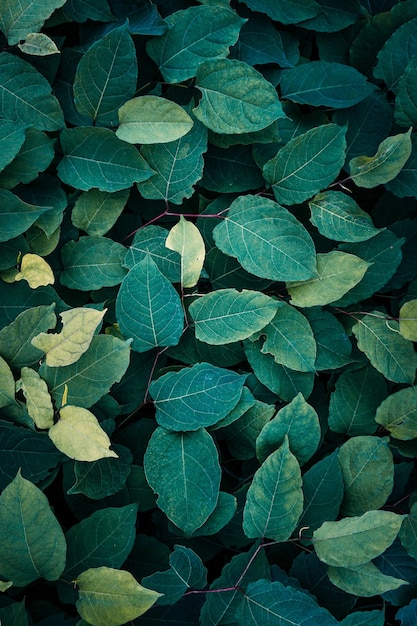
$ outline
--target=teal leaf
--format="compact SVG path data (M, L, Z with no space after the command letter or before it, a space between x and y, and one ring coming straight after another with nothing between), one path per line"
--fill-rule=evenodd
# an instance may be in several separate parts
M334 33L342 30L358 21L361 15L361 9L359 4L349 2L350 0L320 0L321 11L316 16L304 21L300 26L312 30L325 33Z
M15 403L15 382L12 371L6 361L0 356L0 408Z
M285 280L306 280L316 275L316 256L313 241L305 228L288 210L271 200L257 196L246 195L238 198L232 202L225 219L214 228L213 234L216 245L222 252L237 259L243 268L256 276L276 281Z
M114 193L101 191L97 189L93 189L81 193L76 200L71 215L71 219L74 226L84 231L90 236L100 236L106 234L116 222L128 200L129 194L129 190L122 190Z
M402 126L408 127L417 125L417 108L416 103L417 85L416 81L417 61L417 55L412 57L398 83L396 87L396 93L394 115L398 124Z
M43 172L51 163L55 155L54 148L55 140L46 135L47 134L35 128L31 127L26 130L26 135L25 140L19 152L12 161L0 174L0 186L10 190L19 183L30 183L38 176L39 172Z
M398 589L402 585L407 584L407 581L383 574L373 563L370 562L350 567L339 567L329 566L328 571L328 575L331 582L348 593L362 597L370 597L390 591Z
M193 365L202 362L208 362L215 366L228 367L236 365L244 360L244 355L241 343L237 342L220 346L215 346L196 340L193 327L189 326L184 332L178 345L171 348L167 351L169 355L182 362L189 365Z
M171 282L180 282L181 278L181 256L176 252L167 248L165 244L169 231L162 227L151 224L139 229L134 236L132 243L124 259L124 264L128 269L132 269L136 264L150 256L157 266L160 272Z
M345 138L346 128L340 127L335 124L326 124L314 128L294 138L278 151L277 155L265 164L263 170L265 179L272 187L276 200L285 205L297 204L309 199L313 196L327 187L337 177L345 159L346 142Z
M127 19L121 26L112 30L102 38L95 42L83 55L78 65L73 85L75 106L80 114L88 116L99 125L110 127L117 124L119 107L135 93L137 78L137 61L135 47L129 32L129 25Z
M193 533L193 537L215 535L221 531L232 519L236 513L237 505L237 500L234 496L226 492L220 491L216 507L202 526Z
M110 456L93 461L75 461L74 468L75 483L67 491L68 495L78 494L82 494L91 499L98 500L112 495L123 489L130 474L132 466L132 455L129 449L124 446L117 444L111 444L117 456Z
M417 420L416 391L414 387L408 387L400 390L384 399L376 410L375 421L383 426L394 438L405 441L417 438Z
M414 18L399 26L385 42L378 54L378 60L373 72L375 78L380 79L385 82L386 86L391 90L395 92L398 82L402 76L410 60L417 52L417 34L416 30L417 22L417 17Z
M290 451L287 437L285 437L282 446L267 458L255 474L247 495L247 499L244 510L243 527L245 534L252 538L269 538L275 541L284 541L288 539L295 529L303 508L303 501L301 473L299 465L295 457Z
M49 211L52 207L48 206L35 206L24 201L10 191L5 189L0 189L0 200L2 208L2 217L0 225L0 241L7 241L25 232L29 227L33 225L42 214Z
M260 433L266 424L272 417L275 412L275 406L258 400L252 403L239 418L228 425L221 430L221 434L225 437L229 449L234 458L241 460L246 460L253 459L256 455L256 441ZM236 408L239 409L239 403Z
M330 369L336 369L345 365L351 362L352 345L343 327L336 317L329 312L319 307L313 307L305 309L303 312L309 323L313 332L317 351L315 365L315 370L320 371Z
M0 120L0 171L4 169L16 156L20 150L25 140L26 132L26 128L25 124L2 119L4 120Z
M278 4L273 0L245 0L245 4L254 11L265 13L273 20L286 24L294 24L312 18L321 12L321 6L314 0L299 0L295 5L292 1L286 0Z
M205 164L204 174L200 184L208 190L223 193L243 192L264 187L264 180L261 171L254 161L252 154L252 147L238 144L225 148L209 145L207 153L204 160ZM224 135L221 137L228 137Z
M216 506L219 494L220 476L220 468L216 446L211 436L203 428L192 432L176 433L158 427L151 438L146 451L144 461L145 474L150 486L158 495L157 504L172 522L182 530L186 535L190 535L206 521Z
M10 580L18 587L23 587L40 578L52 581L58 579L64 570L66 554L66 544L63 532L56 518L52 512L47 498L38 487L22 477L19 471L14 479L2 492L0 499L0 514L1 526L8 539L0 543L0 572L3 577Z
M202 97L197 107L192 110L195 116L206 126L214 132L228 134L252 132L264 129L277 119L285 116L275 89L260 73L243 62L227 59L205 61L199 66L196 78L196 87L202 92Z
M280 305L279 301L274 300L260 292L247 290L238 291L234 289L225 289L212 292L194 301L189 308L189 312L195 324L196 339L210 344L219 345L245 339L263 328L271 321Z
M211 426L223 418L235 407L241 395L245 377L235 372L214 366L207 363L199 363L190 368L184 368L177 372L169 372L151 383L149 390L156 408L156 419L159 425L174 431L195 431L202 427Z
M35 8L30 0L24 0L16 4L6 0L3 4L0 19L0 28L6 37L9 47L17 44L22 40L30 33L35 33L41 30L44 23L56 9L60 8L65 4L65 0L43 0L37 3Z
M46 332L56 326L56 317L54 312L55 304L28 308L18 315L16 319L0 331L0 354L8 363L13 368L17 369L34 364L43 357L44 351L35 347L31 342L33 338L41 332Z
M416 559L417 553L416 535L417 533L417 503L414 503L411 507L409 515L407 516L402 525L399 534L399 538L403 547L405 548L407 552L412 558Z
M257 14L251 14L248 20L241 29L238 41L234 49L234 51L238 59L252 66L271 63L278 63L281 68L290 68L297 64L299 57L299 43L292 33L284 31L278 31L268 17Z
M58 166L58 175L63 182L81 190L86 191L94 187L102 191L113 192L128 188L135 182L139 182L150 177L153 172L135 147L122 141L109 129L92 127L79 127L63 130L60 136L60 140L64 155Z
M123 280L116 301L116 316L122 332L125 336L133 338L132 348L139 352L144 352L158 346L165 346L176 345L179 341L183 330L184 318L181 302L178 294L167 279L159 270L151 256L147 254L144 259L138 262L129 272Z
M266 289L270 286L271 281L267 279L260 279L244 270L236 259L221 252L217 247L212 247L206 255L205 264L205 269L214 288L217 289L224 289L233 288L238 284L240 289L256 290Z
M165 81L172 83L181 82L196 75L197 70L200 64L208 59L222 58L228 55L229 49L237 40L240 28L247 21L240 17L228 7L215 4L211 6L196 6L174 12L166 18L169 29L160 37L149 40L147 44L147 52L159 68Z
M111 11L107 0L89 0L86 2L83 0L67 0L63 9L65 16L77 22L82 23L88 20L100 21L104 22L113 21L114 17Z
M360 611L356 611L351 614L346 616L341 622L342 626L384 626L385 620L385 612L382 608L382 610Z
M397 176L392 180L386 184L386 189L401 198L410 196L414 198L417 197L417 134L415 133L411 135L412 145L412 151L410 157Z

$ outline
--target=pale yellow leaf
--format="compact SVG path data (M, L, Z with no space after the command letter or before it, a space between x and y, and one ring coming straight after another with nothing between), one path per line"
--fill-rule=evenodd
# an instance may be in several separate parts
M166 247L180 254L181 258L181 280L182 286L187 288L195 286L199 279L205 258L205 250L204 241L198 229L192 222L188 221L181 215L179 222L171 229L165 243Z
M36 56L46 56L60 53L60 51L53 40L50 37L43 33L29 33L26 37L24 42L18 44L19 49L24 53Z
M407 302L400 308L399 317L399 331L402 336L406 339L413 341L417 341L417 300L415 299Z
M21 371L20 387L26 399L26 405L28 413L36 425L40 429L47 429L54 425L54 412L51 399L46 382L42 379L36 371L28 367L23 367Z
M54 275L50 266L43 258L36 254L28 253L23 256L21 262L20 270L15 277L15 281L26 280L31 288L35 289L40 286L44 286L52 284L55 282Z

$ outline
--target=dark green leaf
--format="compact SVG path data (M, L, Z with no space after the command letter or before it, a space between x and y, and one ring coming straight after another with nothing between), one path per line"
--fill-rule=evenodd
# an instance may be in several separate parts
M375 421L383 426L394 438L406 441L412 439L417 438L417 427L416 420L417 416L416 395L416 390L412 387L407 387L389 396L381 403L376 412Z
M245 0L245 4L255 11L265 13L274 20L287 24L293 24L311 18L320 13L321 9L320 5L314 0L300 0L295 4L289 0L285 0L278 4L273 0Z
M272 63L278 63L281 68L290 68L297 64L299 58L298 41L293 35L283 30L281 32L277 30L270 19L265 16L257 14L252 14L241 29L238 41L234 49L234 51L238 59L252 65L256 65Z
M27 129L24 143L19 152L12 161L0 174L0 185L6 189L10 189L14 187L19 183L30 183L38 176L39 172L43 172L51 163L54 157L54 147L55 141L49 137L43 132L32 127Z
M407 127L416 125L417 121L417 108L416 103L417 85L416 81L417 61L417 56L413 56L407 66L396 87L395 112L394 110L395 119L399 125Z
M114 224L121 213L129 197L129 190L123 190L113 193L101 191L97 189L90 189L92 190L81 193L77 199L72 210L71 218L74 226L84 231L91 236L100 236L106 234Z
M417 53L417 18L413 18L402 25L387 39L378 55L378 61L374 71L375 77L384 81L388 88L395 91L399 80L403 74L410 60Z
M410 196L414 198L417 197L417 135L413 133L411 137L412 141L412 151L410 157L396 178L386 184L386 188L394 194L402 198L405 197Z
M13 160L20 150L25 140L26 130L25 124L8 120L0 120L0 170L2 170Z
M44 213L49 212L52 206L35 206L24 201L10 191L5 189L0 189L0 201L2 208L2 218L0 226L0 241L7 241L23 233Z
M336 519L339 513L340 506L343 500L344 488L343 478L337 453L333 452L312 466L303 476L304 509L299 521L299 527L307 526L313 530L320 526L323 522Z
M118 457L106 457L92 462L82 461L75 461L74 466L75 483L67 492L69 495L82 493L90 499L99 500L118 492L123 488L129 475L131 470L132 456L131 452L125 447L118 444L111 445Z
M262 174L255 162L252 156L252 147L243 145L233 145L225 149L214 146L209 146L207 154L205 156L205 164L204 175L201 181L201 185L210 190L222 193L230 193L247 191L263 187L264 183Z
M340 322L329 312L318 307L313 307L303 311L312 329L316 344L317 351L315 365L316 370L336 369L345 365L351 362L351 356L352 346L346 333Z
M275 411L274 405L268 404L256 399L255 403L251 404L242 415L220 431L225 436L229 449L235 458L242 460L253 459L256 454L256 441L262 429L271 418ZM239 403L235 409L239 410Z
M180 282L181 268L181 259L178 253L166 247L165 243L168 235L168 230L159 226L149 225L138 230L135 235L131 245L125 257L124 264L128 269L132 269L135 265L150 255L160 271L170 282Z
M65 0L43 0L37 3L35 8L30 0L23 0L17 4L7 1L3 3L0 21L0 28L5 35L10 46L14 45L25 39L28 34L39 32L44 23L56 9L60 8L65 4Z

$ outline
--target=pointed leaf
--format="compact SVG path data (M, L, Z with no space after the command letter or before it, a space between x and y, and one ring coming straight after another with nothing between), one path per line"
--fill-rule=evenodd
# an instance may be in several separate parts
M262 429L269 421L275 412L275 406L258 400L256 400L239 418L228 425L221 431L227 442L228 447L234 459L245 460L253 459L256 455L256 441Z
M214 535L220 532L232 519L236 513L237 507L237 502L236 497L226 492L220 491L217 505L204 524L193 533L193 537Z
M417 63L417 56L412 56L396 87L395 108L394 114L396 120L399 125L407 127L416 125L417 121L417 108L415 95L417 91L416 77Z
M402 198L405 197L417 197L417 138L416 133L412 133L411 137L412 143L412 150L411 155L407 162L397 176L386 184L386 189L397 196Z
M167 248L165 244L169 231L162 227L151 224L138 230L135 235L131 245L124 259L124 266L131 269L138 263L150 255L161 273L172 283L180 282L181 278L181 257L177 252L171 251Z
M404 338L413 341L417 341L417 300L413 299L403 304L400 309L399 316L399 331Z
M19 182L28 183L32 181L38 176L39 172L43 172L51 163L55 155L54 148L55 140L51 138L41 131L32 127L26 130L26 137L24 143L19 152L12 161L0 174L0 185L5 188L10 189L16 186ZM47 206L47 211L51 208Z
M16 275L15 280L18 281L23 279L27 281L30 287L34 289L41 286L45 286L50 284L54 284L55 280L53 272L49 264L41 257L35 254L25 254L22 258L19 271Z
M0 171L4 169L16 156L20 150L25 140L26 132L26 125L20 122L14 122L3 118L0 122Z
M81 193L76 200L72 212L71 217L73 225L91 236L100 236L106 234L114 224L122 212L127 202L129 195L129 190L123 190L113 193L100 191L96 188L91 190Z
M25 366L21 371L21 378L20 382L26 401L27 409L35 424L40 429L47 429L53 426L54 422L54 410L49 392L46 383L40 377L36 371Z
M5 189L0 189L0 201L2 208L2 219L0 225L0 242L7 241L23 233L44 213L50 210L51 206L36 206L23 201L17 196L11 192Z
M385 40L383 45L378 54L378 61L373 72L375 78L383 80L388 88L394 91L398 87L398 82L402 76L410 60L417 53L417 35L416 31L417 21L417 17L414 16L414 19L410 19L404 23L400 24L398 28Z
M197 227L191 222L181 216L179 222L170 231L165 242L165 246L169 249L179 253L181 257L181 283L184 288L194 287L198 283L205 259L205 246L204 241Z
M22 40L30 33L34 33L40 31L44 23L56 9L60 8L65 4L65 0L41 0L41 2L37 2L35 8L30 0L22 0L16 4L6 0L2 4L2 9L0 15L0 28L5 35L10 46L17 44Z
M328 569L328 576L332 583L348 593L362 597L370 597L393 590L398 589L401 585L408 584L407 581L383 574L374 564L369 562L347 568L330 566Z
M303 311L312 329L316 343L317 351L315 367L318 371L342 367L351 361L352 345L341 323L330 312L318 307L313 307Z
M54 41L44 33L29 33L26 37L24 42L18 44L19 49L23 52L30 55L42 57L61 53Z
M117 493L125 487L127 480L131 473L133 456L129 449L122 445L115 443L113 447L117 455L113 457L106 457L93 461L82 461L76 460L73 466L73 471L75 482L67 491L68 495L82 494L88 498L95 500L100 500Z
M394 438L406 441L417 438L417 392L414 387L407 387L389 396L381 403L376 412L375 421L383 426Z

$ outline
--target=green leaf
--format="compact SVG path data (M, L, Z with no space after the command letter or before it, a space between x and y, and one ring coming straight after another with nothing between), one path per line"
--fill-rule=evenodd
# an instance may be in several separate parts
M399 537L402 545L407 551L407 552L412 558L416 559L417 553L417 549L416 536L417 528L416 523L417 503L414 503L411 507L409 515L407 516L402 525L399 533Z
M133 338L132 348L139 352L144 352L158 346L168 346L178 344L183 330L184 318L180 297L171 284L160 271L150 255L146 253L146 256L134 266L123 280L116 301L116 316L122 332L125 336Z
M100 236L106 234L115 223L122 212L126 204L129 197L129 190L123 190L113 193L101 191L97 189L93 189L81 193L76 200L72 210L71 219L74 226L84 231L90 236Z
M375 86L367 81L365 76L349 65L321 60L322 61L312 61L284 71L280 83L282 97L295 102L315 106L324 106L336 109L349 107L363 100L375 90Z
M336 317L327 311L318 307L313 307L303 311L312 329L316 344L317 351L315 365L315 369L319 371L321 370L334 369L341 367L351 362L351 358L352 346L346 333L343 327Z
M291 140L278 151L277 155L264 165L263 173L266 180L272 187L277 202L287 205L297 204L309 199L322 190L335 180L345 160L346 141L345 139L346 127L340 127L335 124L326 124L311 129Z
M252 147L238 144L224 149L209 144L207 153L205 156L205 165L204 174L200 184L208 190L223 193L242 192L264 187L264 180L261 171L255 162L252 155Z
M311 211L311 221L323 236L336 241L353 242L359 242L368 240L379 233L379 229L375 228L371 218L366 212L361 209L353 198L344 193L336 191L326 191L317 195L308 203Z
M384 140L379 146L375 155L371 157L365 156L359 156L352 159L349 164L350 173L350 177L358 187L372 188L388 182L396 177L410 157L412 149L411 136L411 127L407 133L391 136Z
M378 594L387 593L385 592L397 589L402 585L407 584L407 581L383 574L373 563L365 563L348 568L332 566L328 568L328 576L332 583L341 589L351 594L363 597L372 597Z
M51 510L47 499L40 489L22 477L19 471L14 479L2 492L0 499L0 523L7 540L0 543L0 572L2 577L11 580L18 587L23 587L40 578L52 581L57 580L64 570L66 554L66 544L63 532L56 518Z
M54 41L50 37L43 33L28 33L24 42L18 44L19 49L23 52L30 55L42 57L61 53Z
M19 152L25 140L26 132L26 125L15 121L11 121L3 118L0 122L0 171L10 164Z
M114 20L114 16L110 10L107 0L88 0L88 3L83 0L67 0L64 9L64 14L70 19L82 23L90 19L90 20L106 22Z
M356 611L351 614L346 616L341 622L342 626L384 626L385 620L385 612L382 608L382 610L364 611Z
M225 219L214 228L213 234L216 245L222 252L237 259L243 268L256 276L276 281L295 280L305 280L316 275L316 256L313 241L305 228L288 210L271 200L256 196L246 195L238 198L232 202Z
M256 441L263 428L272 417L275 412L275 406L256 400L255 403L251 404L242 415L224 428L220 433L225 437L229 449L234 458L241 460L246 460L253 459L256 455Z
M196 79L196 87L202 92L202 97L197 107L193 109L194 115L206 126L214 132L228 134L252 132L264 129L277 119L285 116L275 89L260 73L243 62L227 59L207 60L198 67Z
M267 458L255 474L247 495L247 499L244 510L243 527L245 534L252 538L268 538L277 541L286 541L294 531L303 508L303 501L301 473L296 457L290 452L287 435L282 446Z
M397 536L405 516L386 511L371 510L358 517L345 518L338 521L324 522L313 534L314 548L319 559L328 565L336 567L353 567L364 564L382 554L393 542Z
M58 166L58 175L63 182L76 188L86 191L94 187L102 191L113 192L129 188L133 183L145 180L151 176L153 172L135 147L122 141L109 129L92 127L80 127L63 130L60 136L60 140L64 155Z
M381 403L376 412L375 421L383 426L394 438L406 441L417 438L417 407L416 403L417 393L414 387L407 387L390 395Z
M417 300L413 299L404 303L401 307L399 313L399 331L404 338L413 341L417 341Z
M203 296L192 303L189 308L189 313L194 321L197 339L213 345L220 345L244 339L261 330L271 321L280 305L279 301L274 300L258 291L243 290L240 292L234 289L221 289Z
M222 419L235 407L241 395L245 377L234 372L205 363L199 363L190 368L184 368L177 372L168 372L151 383L149 390L156 408L156 419L159 425L174 431L195 431L202 427L210 426Z
M76 603L77 610L82 618L89 624L96 626L119 626L137 618L142 615L154 604L161 594L145 588L137 582L130 572L104 567L92 568L85 571L77 577L76 583L79 593L79 598Z
M105 457L92 462L86 461L75 461L73 469L74 470L75 482L67 491L67 495L82 494L93 500L99 500L115 494L125 487L128 478L132 468L132 454L129 449L122 445L114 443L113 448L117 455L113 457Z
M165 244L169 231L160 226L156 226L151 224L139 229L136 233L124 260L124 266L131 269L138 263L150 256L157 266L160 272L171 282L180 282L181 278L181 257L177 252L171 251L167 248Z
M318 276L304 281L291 281L287 283L287 288L291 298L291 303L296 306L305 307L323 306L338 300L361 281L371 264L355 255L335 250L329 253L317 254L317 266Z
M378 311L374 311L369 315L365 315L354 325L352 329L358 343L358 348L366 355L373 366L389 380L395 382L413 384L417 366L417 356L414 351L412 343L401 336L398 331L398 322L386 320L385 316Z
M271 63L276 63L283 68L290 68L297 64L299 60L299 43L294 35L284 31L278 31L268 17L258 14L250 14L248 21L242 26L238 41L235 47L238 59L247 63L252 66Z
M20 385L26 400L27 409L35 424L40 429L47 429L54 425L54 410L51 399L46 383L40 377L36 371L25 366L21 371Z
M273 20L286 24L294 24L312 18L321 12L321 6L314 0L300 0L295 4L290 0L285 0L278 4L273 0L245 0L245 4L254 11L265 13Z
M410 60L417 53L417 35L416 31L417 19L414 15L414 18L399 26L384 43L378 55L378 61L373 72L375 78L383 80L388 88L393 91L397 89L398 82L402 76Z
M187 288L193 287L198 283L205 259L205 246L204 241L197 227L191 222L181 216L179 221L170 231L165 241L165 246L169 249L179 254L181 258L181 283L182 287Z
M412 150L411 155L407 162L397 176L397 177L386 184L386 189L397 196L402 198L408 196L417 197L417 138L416 133L411 135L412 145Z
M342 514L350 516L361 515L367 511L380 508L385 504L392 491L394 483L394 466L392 453L385 439L372 436L356 436L348 440L339 447L338 456L342 471L344 483L344 497L341 509Z
M31 288L35 289L41 286L45 286L50 284L54 284L55 278L52 270L49 264L39 255L29 253L23 255L20 265L20 269L15 276L15 281L26 280Z
M61 7L65 4L65 0L41 0L41 2L37 2L35 8L30 0L20 0L17 5L9 0L5 0L1 3L0 18L0 28L6 37L10 47L27 37L28 33L34 33L40 31L45 22L55 10Z
M416 126L417 120L417 111L416 100L417 86L416 82L417 56L412 56L396 87L396 91L394 115L396 120L399 125L407 127L412 126Z
M45 78L30 64L16 56L3 51L0 55L0 96L1 100L0 111L2 117L32 126L40 130L54 131L61 130L64 126L63 114L58 101L51 93L51 86Z
M220 491L216 507L202 526L193 533L193 537L214 535L221 531L232 519L236 513L237 505L237 500L234 496L226 492Z
M137 78L137 61L135 47L129 32L129 27L127 19L121 26L112 30L92 45L83 56L78 65L73 87L75 106L80 114L88 116L101 126L112 126L117 124L119 107L135 94Z
M0 189L0 201L2 208L2 218L0 226L0 242L7 241L23 233L43 214L51 210L51 206L36 206L28 203L22 200L16 195L5 189Z
M172 522L182 530L186 535L190 535L206 521L216 506L219 494L220 476L220 468L216 446L211 436L202 428L193 432L176 433L158 427L153 434L148 445L144 459L145 474L150 486L158 495L157 504Z
M320 0L321 11L314 17L304 21L299 26L320 32L329 33L333 33L341 30L357 22L361 15L361 8L359 4L351 3L350 0L343 0L341 3L340 0Z
M6 361L0 356L0 408L10 405L15 403L15 383L12 371Z
M237 40L240 28L246 22L227 6L214 5L212 6L196 6L171 13L166 19L169 29L159 38L150 39L147 43L147 52L159 68L165 81L172 83L181 82L196 75L197 70L200 64L208 59L222 58L228 55L229 49Z

